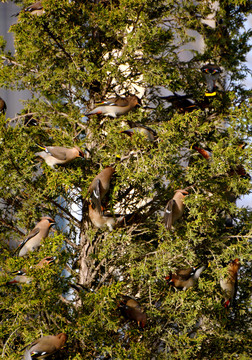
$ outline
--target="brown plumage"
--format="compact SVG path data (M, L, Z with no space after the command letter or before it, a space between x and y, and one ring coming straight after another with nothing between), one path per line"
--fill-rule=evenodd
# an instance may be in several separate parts
M236 174L241 177L249 179L251 178L249 174L246 171L243 165L239 164L234 168L230 168L229 172L228 170L228 175L233 176ZM198 145L193 145L192 148L193 149L199 152L206 160L210 160L212 156L212 155L211 151L206 150L197 146ZM239 146L239 147L243 148L240 146Z
M62 165L66 164L75 159L78 157L80 157L84 158L84 154L82 150L78 147L76 146L72 148L68 148L56 146L45 146L37 145L45 151L35 153L35 156L38 156L44 159L48 166L49 165L52 169L56 165Z
M67 336L65 333L61 333L55 336L51 335L42 337L33 342L25 352L24 356L24 360L37 359L44 359L53 354L62 348L65 344L67 340Z
M138 127L130 128L131 129L121 131L121 133L122 133L126 134L131 137L136 133L138 133L144 135L148 141L153 142L155 139L155 132L148 129L149 128L144 127L136 126Z
M139 327L143 329L145 327L147 320L147 316L145 312L144 313L139 303L135 300L128 296L123 296L123 300L120 303L119 307L123 316L128 319L136 321Z
M88 193L90 193L93 205L94 205L99 212L101 208L101 202L109 190L110 186L110 182L113 174L114 174L115 170L112 166L108 166L99 173L93 180L90 185L88 189Z
M15 252L19 250L19 256L23 256L27 255L28 252L36 250L40 245L42 239L46 238L48 235L50 227L55 224L54 220L49 217L42 217L41 220L22 242L15 251Z
M124 215L116 215L106 214L106 215L102 213L101 209L94 206L90 203L89 206L89 217L94 226L98 228L103 228L107 226L108 226L109 230L112 231L115 225L124 221Z
M175 274L171 273L167 276L165 278L168 284L173 286L179 289L185 290L189 288L189 287L193 287L203 271L204 271L206 267L204 264L203 266L196 268L192 267L185 269L178 269Z
M39 16L44 14L45 12L44 7L43 9L42 1L41 1L34 3L25 8L19 12L11 16L17 16L22 12L27 12L33 15L35 15Z
M111 98L101 103L96 107L92 110L84 115L84 116L88 116L96 114L101 114L105 116L109 116L115 118L121 116L121 115L125 115L134 108L141 105L141 102L139 98L135 95L130 95L124 98L120 97Z
M176 190L176 191L172 199L168 201L168 202L165 209L164 219L166 228L170 230L175 221L176 221L182 217L184 210L184 199L187 194L188 196L188 191L181 189L183 190Z
M238 258L236 258L236 259L230 262L228 266L228 273L226 277L220 280L220 285L224 293L224 305L226 308L233 305L234 300L236 295L238 283L238 272L240 267L240 263Z
M25 269L21 269L23 270L20 270L12 272L12 274L16 275L15 277L6 283L7 284L14 284L18 283L21 284L25 283L28 284L32 281L32 277L31 277L27 275L27 271ZM45 257L47 258L43 258L35 267L37 268L41 268L46 265L49 265L54 262L55 258L53 257Z
M198 146L194 144L192 147L192 149L196 150L199 153L207 160L208 160L212 157L212 153L209 151L199 147Z

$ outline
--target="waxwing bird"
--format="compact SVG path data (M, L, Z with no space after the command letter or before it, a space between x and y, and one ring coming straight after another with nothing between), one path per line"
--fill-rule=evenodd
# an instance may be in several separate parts
M230 262L228 266L228 273L226 277L222 279L220 279L220 285L224 293L224 307L227 308L233 305L234 300L236 295L238 283L238 273L240 266L241 266L238 258L236 258L236 259Z
M16 276L5 284L22 284L24 283L29 284L32 280L32 278L27 275L27 271L25 269L21 269L23 270L20 270L12 272L13 276L14 275ZM42 268L43 266L52 264L55 260L55 257L48 257L50 256L43 258L36 266L36 268Z
M216 88L215 83L216 81L219 77L222 71L220 67L216 65L212 64L207 64L202 67L201 70L207 83L207 88L208 92L204 94L206 95L204 96L214 96L216 95L215 88Z
M0 96L0 113L5 114L5 113L7 109L7 107L5 102Z
M212 153L209 151L199 147L195 144L193 146L192 144L192 149L196 150L198 152L207 160L208 160L212 157Z
M27 12L33 15L35 15L39 16L44 14L45 12L44 7L43 9L42 1L41 1L34 3L27 7L22 10L23 12ZM21 13L19 11L17 14L11 15L13 16L17 16Z
M232 168L228 171L228 175L232 176L235 174L236 174L243 178L251 179L250 175L247 173L243 165L240 164L235 167L237 168ZM192 148L193 149L199 152L206 160L210 160L212 156L212 152L202 148L201 148L196 145L193 145Z
M196 268L192 267L185 269L178 269L175 274L171 273L167 276L165 278L167 282L167 284L171 285L179 289L185 290L189 288L189 287L193 287L203 271L207 268L204 264L203 266L199 267Z
M131 137L136 133L139 133L143 135L147 138L148 141L153 142L155 139L157 135L156 131L147 126L138 123L134 123L135 126L127 130L120 131L120 133L122 133L126 134Z
M169 230L171 230L173 223L182 217L184 210L184 199L187 194L188 196L188 191L181 189L183 190L176 190L176 191L172 199L168 201L168 202L165 209L164 219L165 223L165 227Z
M101 202L109 190L110 186L110 182L115 170L113 167L109 166L105 168L93 179L88 189L88 194L90 192L93 205L99 210L101 209Z
M26 350L24 356L23 360L38 359L44 359L50 356L61 349L65 344L67 340L67 336L65 333L61 333L55 336L51 335L42 337L33 342Z
M101 114L105 116L109 116L114 118L118 117L122 115L125 115L130 111L137 106L141 106L141 102L139 98L135 95L130 95L124 98L120 97L111 98L106 101L105 101L100 104L95 108L89 112L84 115L84 116L88 116L96 114Z
M89 217L94 226L98 228L103 228L107 226L108 226L109 230L112 231L115 225L120 223L124 221L125 216L124 215L120 215L114 214L116 215L107 214L103 214L101 208L99 208L95 207L91 202L89 205Z
M134 299L128 296L123 296L123 300L120 302L119 309L120 309L123 316L127 319L136 321L138 326L142 329L145 327L147 320L147 316L145 312L144 313L139 303Z
M192 95L180 95L176 93L172 95L159 97L162 99L167 101L171 103L171 107L177 110L179 113L184 114L189 112L189 113L195 110L199 110L199 109L203 110L207 108L209 108L210 104L209 102L209 98L205 96L203 100L199 102L193 99L192 100Z
M78 157L84 158L84 154L80 148L76 146L72 148L68 148L56 146L45 146L37 145L45 151L35 153L35 156L38 156L44 159L48 166L49 165L52 169L56 165L61 165L66 164Z
M54 225L55 224L54 220L49 217L42 217L41 220L22 242L15 251L15 254L19 249L19 256L25 256L28 252L36 250L40 245L41 241L48 236L49 231L50 227Z
M162 99L168 101L166 102L170 102L172 107L178 110L179 114L180 113L192 112L192 111L197 109L197 107L194 101L190 99L192 95L180 95L176 93L175 93L172 95L159 97Z
M32 280L32 278L28 276L25 269L21 269L23 270L20 270L12 272L13 275L15 275L15 277L6 283L6 285L11 284L29 284Z

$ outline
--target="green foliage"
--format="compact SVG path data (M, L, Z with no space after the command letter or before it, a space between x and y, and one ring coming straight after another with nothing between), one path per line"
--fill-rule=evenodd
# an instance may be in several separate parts
M0 83L2 87L30 90L33 99L25 101L22 113L16 119L7 119L1 114L0 131L0 182L1 266L0 293L1 319L0 342L3 359L18 359L24 352L23 348L40 336L65 332L68 336L67 346L51 358L58 359L250 359L251 352L251 209L237 207L233 200L252 191L250 180L238 173L237 166L242 164L247 173L252 170L251 123L252 116L249 95L241 83L248 71L244 62L250 47L248 41L252 31L244 31L243 22L252 9L249 1L221 1L214 15L216 26L211 27L200 21L213 14L212 1L170 1L142 0L86 1L44 0L45 15L37 16L21 11L16 24L11 27L15 40L15 54L4 53L5 41L1 38ZM113 230L93 228L88 216L88 189L92 180L102 169L111 164L117 169L104 203L111 214L134 214L132 221ZM200 68L207 62L216 63L229 73L229 88L218 88L216 97L210 99L207 107L184 113L160 99L160 88L191 94L197 104L203 103L206 87ZM83 115L103 98L137 92L139 88L145 89L142 107L118 118ZM50 216L56 220L56 227L42 243L38 251L30 253L26 259L13 256L14 248L36 224L42 216ZM64 166L56 166L54 170L34 154L41 150L37 145L79 147L85 152L85 160L78 158ZM241 264L237 298L234 308L223 308L220 279L227 274L227 263L239 257ZM203 264L209 264L194 287L180 292L167 285L165 278L171 271ZM164 227L163 210L176 189L188 188L183 218L169 231ZM142 332L136 322L125 319L118 308L123 294L136 297L147 314L147 324ZM139 132L130 137L120 131L128 129L128 121L146 124L157 132L156 141L150 142ZM25 267L32 280L29 284L6 284L12 277L11 272ZM192 49L192 40L198 31L205 43L203 52ZM56 257L55 264L38 269L35 264L48 255ZM209 160L193 149L193 145L211 149L212 156ZM182 60L182 45L192 51L190 61ZM234 227L227 230L226 217L234 218ZM38 126L31 126L25 121L33 119ZM239 145L244 142L248 144L243 150ZM225 73L219 83L224 84Z

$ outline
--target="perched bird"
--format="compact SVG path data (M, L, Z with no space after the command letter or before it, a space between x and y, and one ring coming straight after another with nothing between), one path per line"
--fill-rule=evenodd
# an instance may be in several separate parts
M42 1L40 1L35 3L34 3L27 7L22 10L24 12L29 12L30 14L39 16L44 14L45 12L44 7L43 9ZM11 15L13 16L17 16L21 13L19 11L17 14Z
M208 160L212 157L212 153L209 151L199 147L195 144L193 146L192 144L192 149L193 149L199 152L204 158Z
M16 283L20 284L24 283L28 284L32 281L32 277L30 277L27 275L27 271L25 269L21 269L23 270L20 270L12 272L13 275L17 275L15 277L6 283L7 284L16 284ZM55 257L47 257L43 259L36 265L36 268L42 268L43 266L52 264L55 260Z
M0 113L5 114L5 113L7 109L7 107L5 102L0 96Z
M175 221L176 221L182 217L184 210L184 199L187 194L188 196L188 191L181 189L183 190L176 190L176 191L172 199L168 201L168 202L165 209L164 219L166 228L170 230Z
M42 337L38 339L28 346L30 347L26 349L23 360L40 359L44 359L50 356L62 348L65 344L67 340L67 336L65 333L61 333L55 336L51 335Z
M207 64L202 67L201 70L204 76L207 83L207 88L208 92L204 94L206 95L204 96L214 96L216 95L215 88L216 88L215 83L218 78L219 78L220 74L222 71L220 67L216 65L212 64Z
M136 321L138 326L142 329L145 327L147 320L147 316L145 312L144 313L140 305L137 301L132 298L128 296L123 296L123 300L120 302L119 309L120 309L123 316L127 319L133 320Z
M95 207L91 202L89 205L89 217L94 226L98 228L103 228L108 225L109 230L112 231L114 226L117 224L121 223L125 219L125 215L119 215L103 214L101 208L99 208Z
M222 279L220 279L220 285L224 293L224 307L227 308L233 305L237 290L238 281L237 276L238 278L238 272L240 267L240 263L238 258L236 258L236 259L230 262L228 266L228 273L226 277Z
M192 112L192 111L197 109L197 106L193 100L191 99L192 95L180 95L176 93L172 94L174 95L164 96L160 97L161 99L166 100L166 101L171 103L173 108L177 109L180 113Z
M251 178L249 174L246 171L243 165L239 164L234 168L230 168L229 172L228 170L228 175L232 176L236 174L244 178L250 179ZM205 159L210 160L212 156L212 152L205 149L201 148L196 145L193 145L192 148L193 149L199 152Z
M143 135L147 138L148 141L153 142L155 139L157 135L156 131L147 126L143 125L139 123L134 123L135 126L127 130L120 131L120 133L124 133L131 137L135 134L133 133L139 133Z
M110 186L110 182L113 174L114 174L115 170L112 166L105 167L93 180L88 188L88 192L89 194L90 192L93 205L94 205L99 212L101 208L101 202L109 190Z
M167 282L167 284L172 285L178 289L186 290L190 287L193 287L203 271L207 268L204 264L203 266L196 268L192 267L185 269L178 269L175 274L171 273L167 276L165 278Z
M137 106L141 106L141 102L139 98L135 95L130 95L124 98L120 97L118 97L112 98L99 104L97 104L98 106L89 112L84 115L84 116L88 116L96 114L101 114L105 116L109 116L114 118L118 117L122 115L125 115L131 110Z
M41 220L22 242L15 251L15 254L19 249L19 256L23 256L27 255L28 252L36 250L40 245L42 239L46 238L48 235L50 227L54 225L55 224L54 220L49 217L42 217Z
M189 113L195 110L199 110L199 109L203 110L207 108L209 108L210 105L208 97L205 96L203 100L201 101L197 101L192 98L192 95L180 95L176 93L172 95L159 97L162 99L167 101L171 103L171 107L177 110L179 113L184 114L189 112Z
M78 157L80 157L84 158L84 154L80 148L76 146L72 148L68 148L56 146L45 146L37 145L45 151L35 153L35 156L38 156L44 159L48 166L49 165L52 169L56 165L61 165L66 164Z

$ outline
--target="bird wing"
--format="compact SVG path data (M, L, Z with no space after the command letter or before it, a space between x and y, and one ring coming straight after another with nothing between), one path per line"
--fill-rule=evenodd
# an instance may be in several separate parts
M26 11L31 12L35 10L39 10L43 9L43 7L41 3L42 2L37 2L33 4L28 7L23 11L28 12Z
M153 134L155 136L157 136L157 132L148 126L143 124L139 122L135 122L128 120L127 122L131 128L142 128L147 130Z
M15 255L16 251L18 251L19 249L19 252L28 241L39 233L40 229L37 227L36 227L28 234L27 238L24 239L15 250L14 253Z
M110 98L95 104L96 108L97 106L112 105L112 106L117 104L115 103L119 100L117 99L121 99L118 97L112 97L114 98Z
M103 105L108 106L106 105L113 106L117 106L124 107L128 105L129 103L127 99L125 98L117 97L113 97L115 98L111 98L104 101L98 104L96 104L96 106Z
M93 190L91 195L91 199L93 204L97 210L101 213L101 204L100 187L100 179L97 178L94 183Z
M180 269L176 271L176 275L177 275L179 279L184 280L188 280L194 273L194 268L190 267L192 268L184 269Z
M66 160L66 153L65 149L61 147L56 146L54 147L48 147L46 148L49 153L54 157L60 160Z
M175 201L176 200L173 199L169 200L166 206L165 211L164 217L165 225L167 229L171 229L172 223L172 213L174 208L175 202Z

